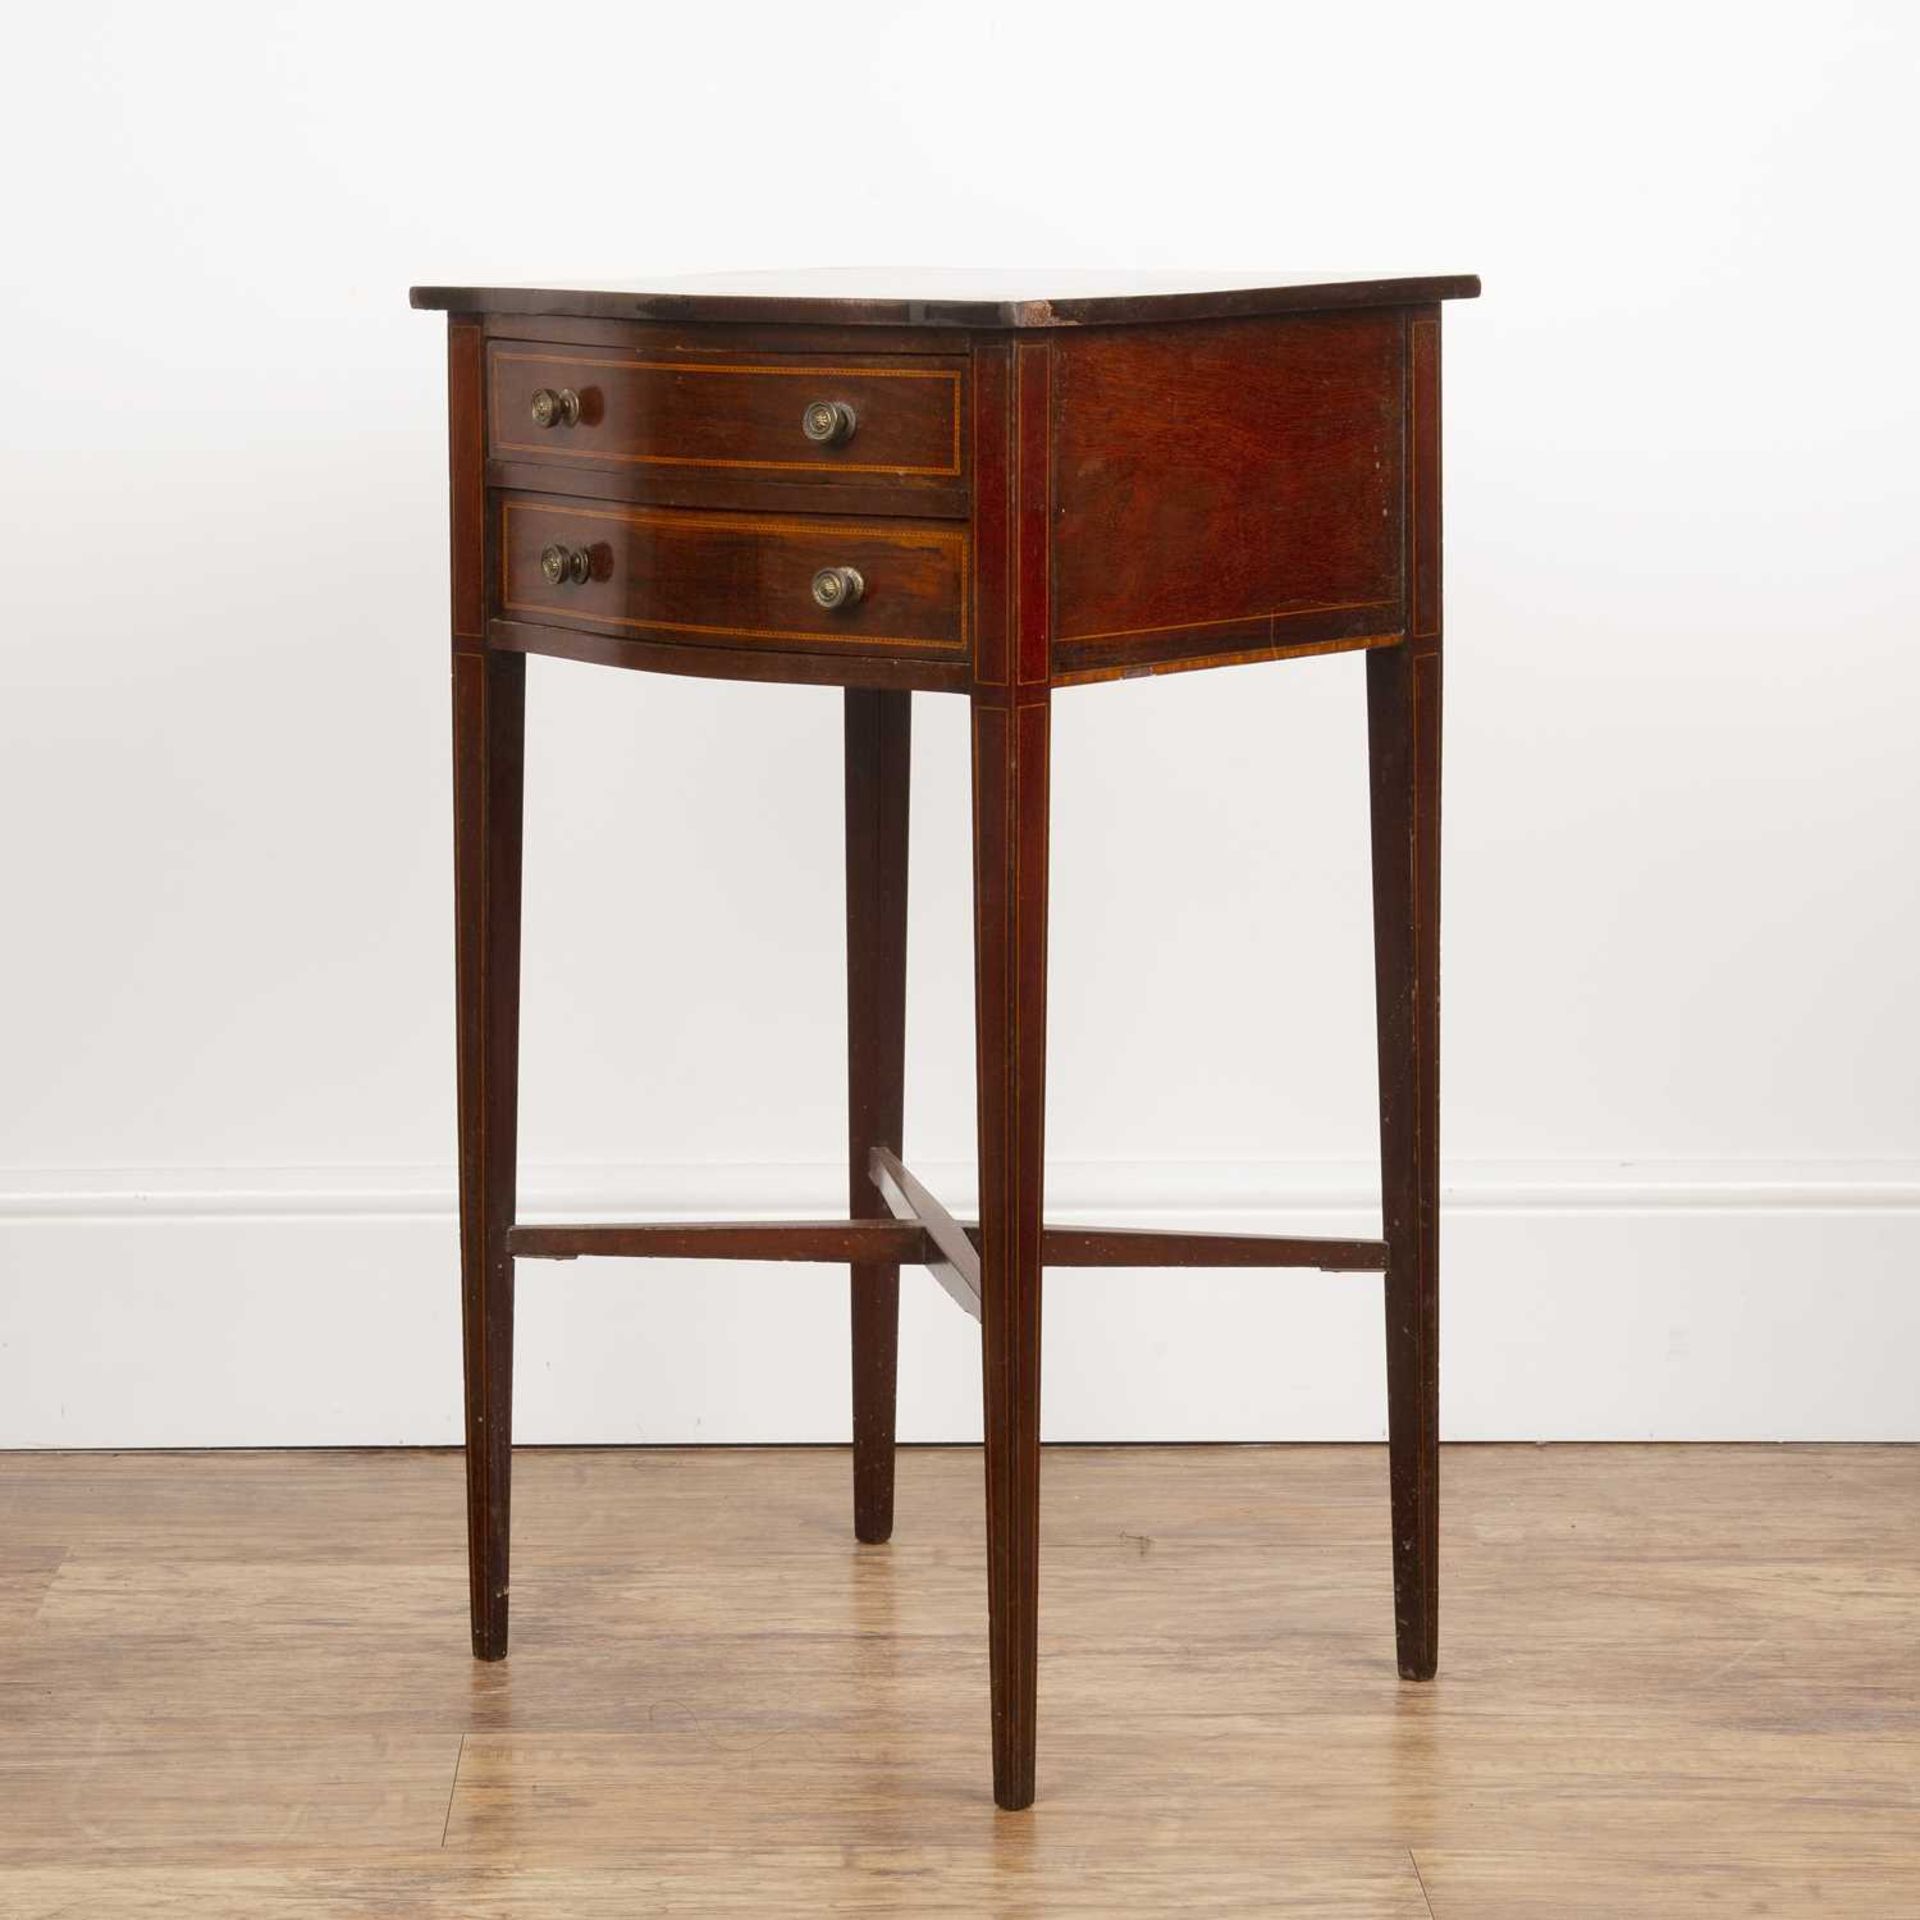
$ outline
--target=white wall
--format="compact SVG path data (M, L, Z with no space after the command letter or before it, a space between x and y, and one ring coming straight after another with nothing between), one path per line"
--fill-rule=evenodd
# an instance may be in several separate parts
M1448 312L1447 1426L1455 1435L1920 1435L1920 1144L1915 713L1920 710L1913 126L1920 11L1900 4L1163 6L728 5L68 4L10 14L0 239L0 639L0 1444L444 1440L457 1433L441 323L404 306L409 281L583 279L829 261L1478 270L1487 297ZM1336 659L1076 692L1057 707L1051 1146L1055 1212L1363 1227L1373 1181L1361 667ZM583 1211L839 1205L843 1083L837 697L533 665L523 1150L532 1206ZM833 1272L580 1266L523 1269L521 1431L529 1438L844 1436L843 1284ZM1381 1430L1377 1281L1059 1276L1049 1287L1048 1431L1056 1436L1359 1435ZM918 702L908 1154L964 1198L972 1147L963 703ZM910 1277L902 1429L919 1437L978 1429L972 1328Z

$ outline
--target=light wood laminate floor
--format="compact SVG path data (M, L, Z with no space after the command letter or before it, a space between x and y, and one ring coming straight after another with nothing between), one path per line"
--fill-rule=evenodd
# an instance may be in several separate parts
M989 1791L981 1466L976 1450L905 1453L893 1545L857 1547L842 1451L533 1451L516 1463L512 1658L489 1668L468 1658L460 1459L447 1453L0 1455L0 1914L8 1919L613 1920L642 1915L1327 1915L1436 1920L1641 1914L1920 1916L1920 1448L1449 1448L1444 1463L1441 1678L1404 1685L1393 1669L1385 1455L1369 1448L1049 1449L1044 1470L1040 1803L1030 1814L996 1814Z

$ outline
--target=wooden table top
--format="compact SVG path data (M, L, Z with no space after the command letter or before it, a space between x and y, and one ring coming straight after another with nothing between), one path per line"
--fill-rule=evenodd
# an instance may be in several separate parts
M729 274L574 288L518 286L418 286L410 291L413 307L437 310L697 323L739 321L860 325L1039 329L1222 318L1429 302L1478 296L1479 278L1461 274L1384 278L1329 274L1284 276L1156 270L835 268Z

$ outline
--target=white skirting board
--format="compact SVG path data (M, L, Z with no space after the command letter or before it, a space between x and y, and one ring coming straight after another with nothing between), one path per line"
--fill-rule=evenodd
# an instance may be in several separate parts
M1443 1225L1443 1432L1455 1440L1920 1440L1920 1165L1683 1165L1449 1166ZM303 1170L0 1174L0 1447L443 1445L460 1437L458 1286L450 1175L446 1170ZM515 1430L526 1443L845 1442L849 1432L844 1268L582 1260L520 1263ZM1043 1431L1056 1441L1378 1440L1385 1431L1379 1276L1180 1271L1057 1271L1046 1282ZM1049 1168L1049 1219L1223 1230L1370 1234L1377 1229L1370 1170L1351 1166L1158 1168L1086 1163ZM578 1219L830 1214L843 1176L829 1166L526 1170L522 1217ZM903 1274L899 1428L903 1440L978 1440L978 1331L919 1269ZM967 1213L969 1169L915 1162L937 1192Z

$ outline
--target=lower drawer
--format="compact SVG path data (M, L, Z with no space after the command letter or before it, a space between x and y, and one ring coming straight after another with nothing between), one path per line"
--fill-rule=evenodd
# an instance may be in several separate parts
M789 517L612 506L538 495L499 495L499 610L510 618L688 644L816 652L875 651L918 657L965 658L969 644L966 533L950 524Z

